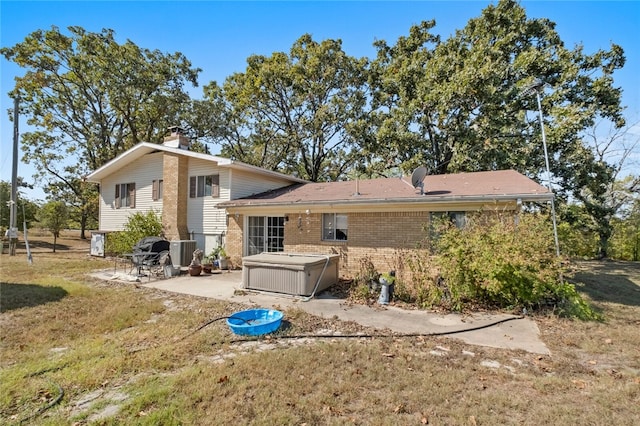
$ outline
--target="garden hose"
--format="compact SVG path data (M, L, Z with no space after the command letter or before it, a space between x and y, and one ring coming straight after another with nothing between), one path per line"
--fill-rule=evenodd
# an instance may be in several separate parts
M451 335L466 332L474 331L487 328L510 321L524 318L524 316L516 316L498 320L485 324L468 328L450 331L433 332L425 333L411 333L389 334L340 334L342 335L312 334L284 335L270 336L269 339L285 339L308 338L375 338L418 337L441 336ZM236 339L229 342L230 343L236 343L251 340L259 340L259 338L254 339Z

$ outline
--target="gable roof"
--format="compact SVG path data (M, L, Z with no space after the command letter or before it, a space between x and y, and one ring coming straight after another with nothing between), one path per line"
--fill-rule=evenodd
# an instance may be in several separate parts
M166 146L167 145L145 142L141 142L136 145L89 174L85 178L86 181L98 183L103 179L125 166L137 160L150 153L161 151L185 156L212 162L223 168L239 169L263 175L267 175L299 183L308 182L303 179L284 174L222 157L209 154L195 152L183 149Z
M433 203L473 203L493 201L550 201L554 196L548 189L529 178L513 170L503 170L426 176L424 180L424 194L412 186L411 177L395 178L384 178L365 180L297 184L251 196L219 203L218 208L281 207L296 207L325 205L332 206L359 206L380 203L418 204Z

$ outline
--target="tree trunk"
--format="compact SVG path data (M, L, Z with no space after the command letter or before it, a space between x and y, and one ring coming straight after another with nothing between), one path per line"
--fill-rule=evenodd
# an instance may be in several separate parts
M86 206L83 206L80 223L81 227L80 232L80 238L83 240L87 239L86 238L85 231L88 218L88 214Z
M632 254L633 252L633 261L637 261L639 260L640 248L640 230L636 229L635 237L633 247Z
M608 244L611 233L612 232L599 232L599 244L597 258L601 260L602 259L604 259L608 257Z

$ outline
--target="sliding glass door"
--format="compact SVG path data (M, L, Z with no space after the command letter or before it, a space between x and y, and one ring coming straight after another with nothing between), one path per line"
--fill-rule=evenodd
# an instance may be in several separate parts
M247 226L247 255L252 255L264 252L280 252L284 250L284 217L265 217L249 216Z

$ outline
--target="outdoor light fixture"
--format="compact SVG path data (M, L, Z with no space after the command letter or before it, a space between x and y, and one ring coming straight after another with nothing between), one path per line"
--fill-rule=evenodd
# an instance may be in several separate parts
M546 140L545 130L544 126L540 92L544 89L545 83L537 77L533 82L526 87L521 93L521 95L526 96L530 95L534 92L536 94L539 116L544 153L547 177L547 183L549 191L553 194L553 190L551 184L551 177ZM552 219L556 252L557 256L560 256L555 209L554 197L551 198Z

